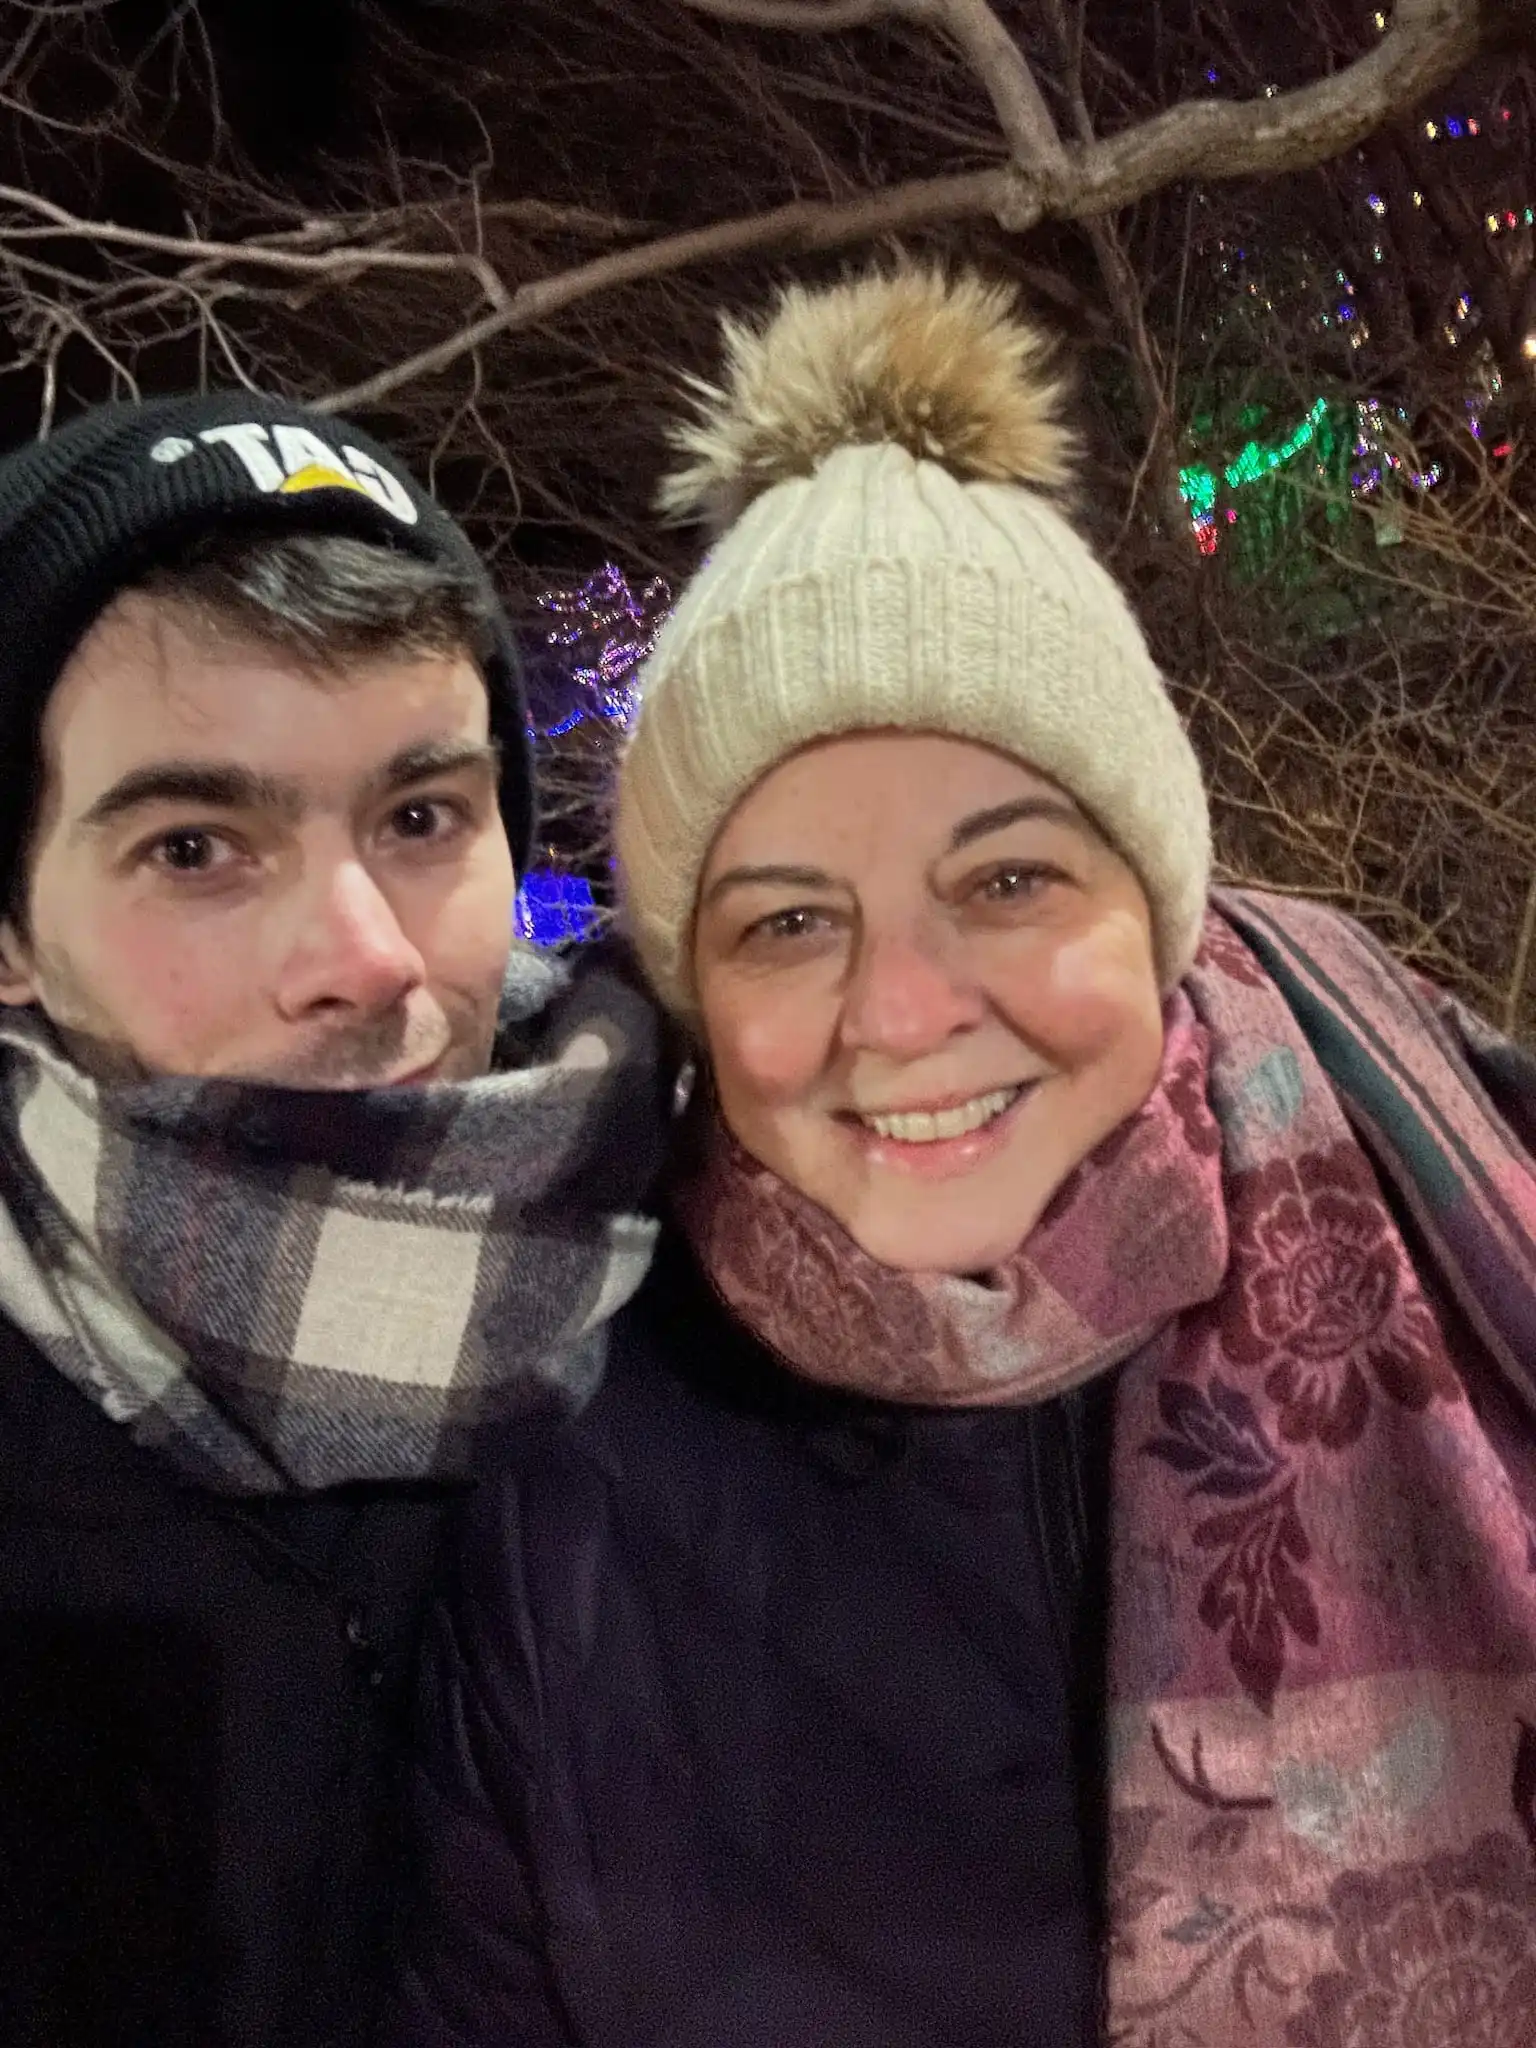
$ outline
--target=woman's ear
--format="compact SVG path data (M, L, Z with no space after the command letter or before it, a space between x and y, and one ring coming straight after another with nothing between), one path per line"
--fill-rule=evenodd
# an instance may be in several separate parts
M678 1074L673 1104L673 1119L667 1177L669 1184L694 1178L704 1167L718 1120L718 1109L706 1054L698 1040L689 1032L684 1060ZM679 1026L679 1038L684 1036L684 1028Z
M32 1004L37 998L36 985L29 950L23 943L13 920L7 918L0 922L0 1004L16 1007Z

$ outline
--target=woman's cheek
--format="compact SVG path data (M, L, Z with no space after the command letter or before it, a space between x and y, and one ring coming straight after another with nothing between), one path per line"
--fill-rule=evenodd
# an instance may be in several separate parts
M737 992L704 1011L705 1040L716 1071L765 1104L791 1103L807 1090L823 1069L828 1032L811 1000L761 986Z
M1161 1009L1147 932L1131 912L1115 912L1095 922L1092 928L1064 940L1045 961L1036 961L1032 1006L1037 1011L1039 1036L1066 1059L1092 1057L1129 1032L1147 1031L1161 1037Z

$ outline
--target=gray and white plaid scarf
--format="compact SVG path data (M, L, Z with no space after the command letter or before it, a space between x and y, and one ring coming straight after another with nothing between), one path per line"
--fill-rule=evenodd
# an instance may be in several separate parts
M637 1213L659 1166L667 1119L657 1022L646 999L601 965L568 971L520 947L504 990L497 1072L469 1084L325 1094L217 1080L94 1084L66 1055L38 1012L4 1012L0 1038L0 1309L100 1408L194 1481L234 1494L261 1495L362 1480L415 1480L463 1473L482 1429L543 1400L583 1401L601 1372L604 1325L642 1281L655 1226Z

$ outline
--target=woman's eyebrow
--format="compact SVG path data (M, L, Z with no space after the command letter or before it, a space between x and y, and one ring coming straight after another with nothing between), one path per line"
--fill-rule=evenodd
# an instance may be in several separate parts
M813 868L782 865L739 866L726 871L714 880L706 892L703 901L705 905L710 905L731 888L764 885L825 890L838 886L825 872Z
M1092 829L1081 812L1066 799L1048 796L1023 798L973 813L960 821L952 832L949 851L956 851L977 840L1022 820L1043 819L1069 826L1087 835Z

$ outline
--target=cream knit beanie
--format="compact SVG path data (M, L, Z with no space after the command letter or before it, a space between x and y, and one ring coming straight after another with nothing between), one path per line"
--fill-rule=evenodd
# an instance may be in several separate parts
M642 676L640 711L620 772L616 821L618 865L630 928L658 994L681 1015L693 1009L691 951L698 885L712 842L736 803L772 766L812 740L869 728L952 734L1008 752L1073 795L1136 872L1150 901L1163 986L1181 978L1197 947L1209 874L1209 823L1200 770L1133 617L1117 587L1051 499L1070 478L1073 440L1057 419L1061 388L1043 369L1044 338L1017 318L1007 289L904 268L821 291L790 288L760 331L727 323L725 388L698 387L700 418L673 437L694 459L662 489L664 510L712 520L719 536L665 626Z

